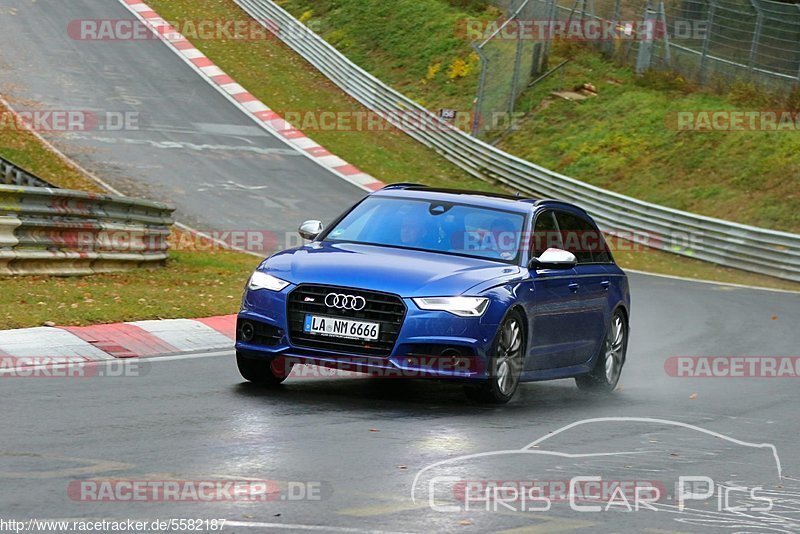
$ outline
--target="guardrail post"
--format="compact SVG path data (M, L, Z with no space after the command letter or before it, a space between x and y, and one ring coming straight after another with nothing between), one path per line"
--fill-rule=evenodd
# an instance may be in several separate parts
M15 230L21 225L21 221L16 216L10 215L0 215L0 248L12 248L20 242L15 235Z

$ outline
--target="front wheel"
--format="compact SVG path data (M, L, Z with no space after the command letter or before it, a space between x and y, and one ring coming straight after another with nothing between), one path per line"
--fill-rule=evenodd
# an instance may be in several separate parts
M611 320L603 346L603 352L598 358L594 368L589 374L576 377L577 386L583 390L603 392L610 392L617 388L626 356L628 331L623 313L618 309Z
M291 369L290 364L284 364L284 359L280 357L272 360L265 360L248 358L237 352L236 356L237 364L240 373L244 379L255 384L267 387L276 387L286 380Z
M505 404L513 397L519 385L525 350L525 339L522 314L515 310L508 314L499 328L490 363L489 376L488 381L480 386L467 386L465 390L468 397L473 401L491 404Z

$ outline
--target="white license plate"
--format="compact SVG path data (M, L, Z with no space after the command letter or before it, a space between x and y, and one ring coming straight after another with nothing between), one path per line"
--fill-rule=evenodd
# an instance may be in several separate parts
M374 341L378 339L379 335L379 323L361 321L322 316L306 315L304 323L304 332L312 334L370 341Z

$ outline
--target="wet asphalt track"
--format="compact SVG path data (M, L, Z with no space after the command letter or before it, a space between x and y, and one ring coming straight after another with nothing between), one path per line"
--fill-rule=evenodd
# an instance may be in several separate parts
M55 518L226 518L225 532L284 529L426 532L434 530L540 532L569 531L798 531L798 379L680 379L667 376L663 363L669 356L742 355L797 356L800 337L796 325L800 310L799 296L633 275L632 337L621 391L608 398L580 393L571 381L525 385L510 406L494 408L468 404L456 385L435 382L339 378L293 378L280 391L266 391L241 383L231 354L147 362L143 376L119 378L0 378L0 489L0 519ZM0 55L3 91L16 99L52 109L139 110L146 128L137 132L97 132L81 137L49 136L59 147L123 191L176 202L180 219L203 228L240 229L247 225L283 233L311 213L329 219L362 193L303 158L286 153L283 144L263 133L160 43L81 43L66 37L66 23L75 18L129 18L116 1L42 0L35 2L0 1ZM658 511L578 513L559 501L548 511L519 512L519 504L445 513L430 509L425 489L433 474L465 479L566 481L575 476L600 475L606 480L660 481L667 490ZM148 480L267 479L285 483L306 481L321 488L322 500L194 503L95 503L74 501L67 492L70 482L90 478ZM609 421L579 426L541 444L537 449L568 454L626 453L620 456L507 455L446 464L423 474L416 504L410 498L415 475L427 465L468 454L518 449L573 422L602 417L658 418L694 425L746 442L775 444L785 477L779 482L774 458L765 451L666 423ZM693 503L682 513L676 513L672 486L679 476L709 476L719 484L763 486L775 505L770 512L719 512L716 500ZM452 504L446 492L433 502Z

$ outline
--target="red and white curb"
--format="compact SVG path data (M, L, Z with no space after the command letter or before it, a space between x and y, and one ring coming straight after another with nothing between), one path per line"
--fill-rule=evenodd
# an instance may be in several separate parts
M140 0L119 0L132 13L143 22L165 43L208 82L263 128L288 145L338 176L364 190L371 192L381 189L385 184L330 152L307 136L288 122L240 85L207 57L163 18L144 2Z
M107 365L111 362L142 358L158 358L162 361L224 355L234 350L236 330L236 314L194 319L152 320L81 327L41 327L0 331L0 377L72 377L93 376L91 372L81 373L58 373L57 369L76 369L86 366ZM293 366L290 377L307 379L352 378L363 377L358 373L335 369L326 369L307 364Z
M154 320L80 327L42 327L0 331L0 359L30 361L32 366L42 362L90 362L137 357L141 358L229 350L233 350L235 339L236 315L196 319Z

